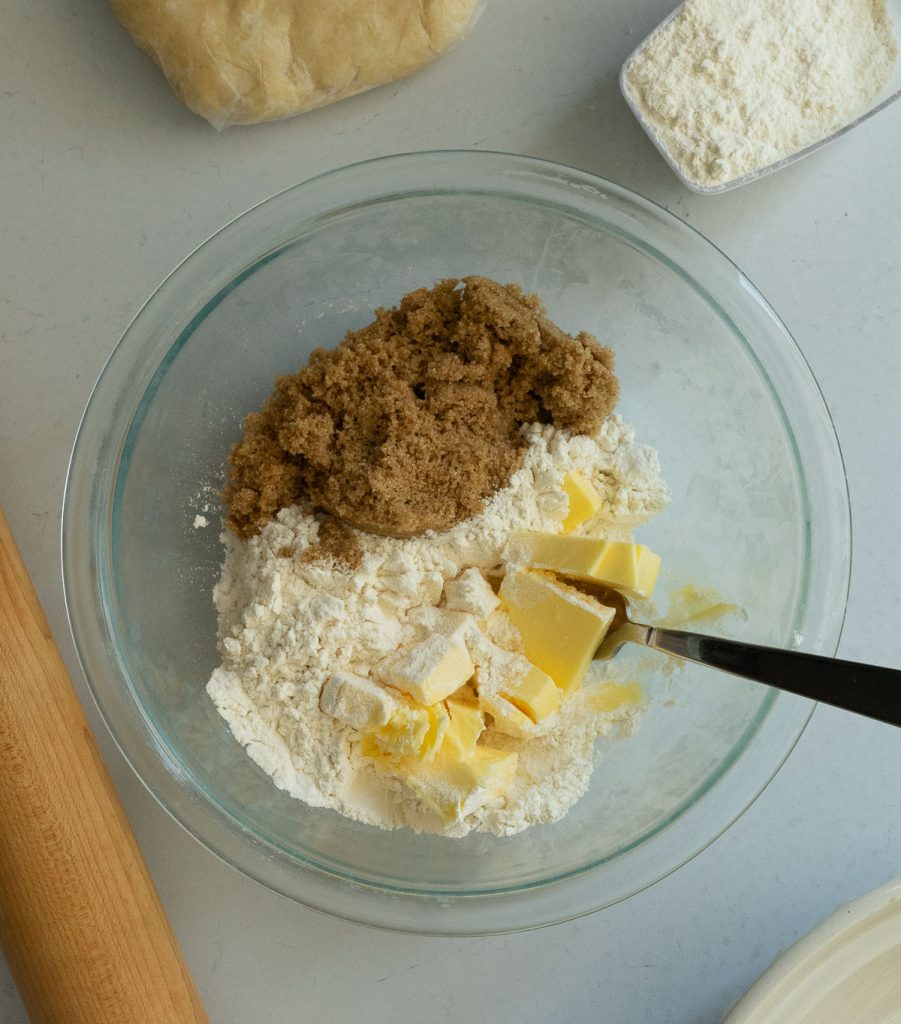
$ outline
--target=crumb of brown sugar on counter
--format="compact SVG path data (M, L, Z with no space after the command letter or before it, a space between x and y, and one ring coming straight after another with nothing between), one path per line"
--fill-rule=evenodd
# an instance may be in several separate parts
M374 322L348 335L334 351L315 350L305 369L277 379L274 393L259 412L246 417L244 438L232 450L230 478L225 490L229 527L246 538L259 532L281 508L295 505L328 512L339 521L369 532L401 537L447 529L480 511L486 498L508 483L524 456L520 426L536 421L578 433L594 433L614 407L619 392L611 351L585 331L572 337L547 320L539 300L514 285L505 286L481 277L450 279L406 295L397 308L377 310ZM333 538L326 543L338 550L344 542Z

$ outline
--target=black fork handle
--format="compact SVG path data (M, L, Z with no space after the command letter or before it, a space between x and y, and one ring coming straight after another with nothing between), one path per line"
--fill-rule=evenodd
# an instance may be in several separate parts
M650 627L644 642L650 647L685 660L724 671L896 726L901 726L901 671L893 669L776 648L755 645L678 630Z

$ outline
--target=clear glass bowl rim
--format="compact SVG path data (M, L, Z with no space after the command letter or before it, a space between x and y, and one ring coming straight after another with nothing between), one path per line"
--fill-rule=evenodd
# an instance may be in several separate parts
M104 547L108 546L116 467L140 395L134 384L159 370L159 352L145 350L139 331L160 310L196 302L196 293L217 295L220 281L208 271L214 254L224 257L215 269L224 282L240 274L231 238L251 232L260 208L306 200L304 223L346 207L414 193L398 190L397 182L420 181L420 193L480 191L533 199L608 201L634 206L676 236L679 246L703 250L731 273L786 343L768 353L806 398L821 433L811 443L818 457L826 460L839 487L827 496L832 513L820 524L844 559L828 586L833 622L828 645L832 654L839 644L850 575L850 509L841 452L824 399L806 361L781 321L737 267L699 232L652 202L592 174L543 160L511 154L464 150L398 154L339 168L289 188L255 206L219 230L176 267L133 318L99 376L76 435L66 482L62 536L64 589L71 630L90 691L123 756L160 805L193 836L218 857L264 885L304 905L361 923L426 934L487 934L543 926L587 914L639 892L690 860L726 830L761 793L794 747L812 713L813 704L778 693L739 759L743 772L730 765L679 819L679 849L663 871L642 847L630 852L630 875L605 889L599 883L608 863L533 889L475 895L397 892L340 879L313 866L301 867L225 818L187 774L131 698L112 636L104 620ZM690 839L695 817L717 819ZM90 557L85 559L84 536L89 538ZM728 799L723 792L725 779L730 779Z

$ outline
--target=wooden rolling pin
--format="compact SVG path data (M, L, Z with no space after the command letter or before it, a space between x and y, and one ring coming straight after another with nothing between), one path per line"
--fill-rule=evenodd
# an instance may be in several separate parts
M0 940L32 1024L209 1024L207 1018L26 571L5 518L0 509Z

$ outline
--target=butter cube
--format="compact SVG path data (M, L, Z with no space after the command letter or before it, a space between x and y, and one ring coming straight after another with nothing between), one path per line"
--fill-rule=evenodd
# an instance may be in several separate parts
M444 699L469 680L475 671L466 645L461 638L435 634L418 643L403 649L383 661L376 667L384 682L410 695L423 704L432 705Z
M477 705L463 702L450 698L445 702L450 719L450 725L445 734L440 756L453 760L466 760L474 755L478 739L485 727L484 718L481 711Z
M366 756L387 758L397 760L407 756L427 763L433 761L441 749L451 721L446 708L440 703L433 706L427 706L410 702L398 709L388 723L364 734L361 750Z
M356 729L361 730L386 724L400 706L397 696L391 693L386 687L375 681L344 671L338 671L327 680L320 693L320 707L323 712Z
M505 557L514 564L549 570L578 579L597 582L616 590L633 599L649 598L655 586L661 562L660 557L642 545L584 536L567 536L529 531L517 531L512 534L505 551Z
M520 738L529 738L537 734L537 724L527 715L515 706L504 696L500 693L488 693L480 695L479 702L483 710L491 715L493 727L496 732Z
M615 615L614 610L558 581L548 573L519 569L506 575L500 589L501 601L511 620L520 631L527 659L550 676L567 696L577 689L587 668Z
M561 703L561 692L552 679L537 666L532 666L529 671L515 686L502 694L505 699L533 722L537 723L549 717L558 711Z
M433 762L442 748L450 725L450 718L448 712L443 703L439 703L432 706L425 707L425 711L428 717L429 726L418 754L419 759L425 763Z
M514 688L532 667L528 659L521 653L503 648L478 631L474 631L467 636L467 642L475 668L475 686L480 698L487 693L499 693L506 689Z
M363 739L368 750L374 744L378 754L396 758L407 756L420 756L430 731L437 728L426 707L407 700L401 704L385 725L365 734ZM365 752L362 746L361 751Z
M503 796L511 784L516 771L518 754L477 745L469 757L459 760L443 752L429 764L416 757L393 759L385 756L371 735L365 735L361 741L360 752L369 759L378 773L402 782L429 807L448 823L459 820L472 813L489 801Z
M600 507L602 503L601 496L593 484L578 471L574 470L565 474L563 481L563 488L569 500L569 511L561 526L562 533L567 534L571 532L592 516Z
M469 613L479 620L484 620L499 606L499 600L491 586L477 567L466 569L457 579L448 582L444 589L446 608Z
M479 704L482 709L492 715L496 731L519 737L535 735L535 723L525 714L511 703L504 694L515 689L534 667L523 654L503 648L480 633L472 633L468 639L473 660L476 666L475 681Z
M431 765L404 762L398 775L420 799L440 815L445 822L459 821L492 800L503 796L511 784L516 771L518 756L515 752L503 751L479 745L469 759L457 761L440 757Z
M480 705L492 715L495 730L505 734L520 737L536 736L538 724L547 720L558 711L562 700L562 691L547 674L535 666L530 665L525 675L509 680L499 692L480 693Z

